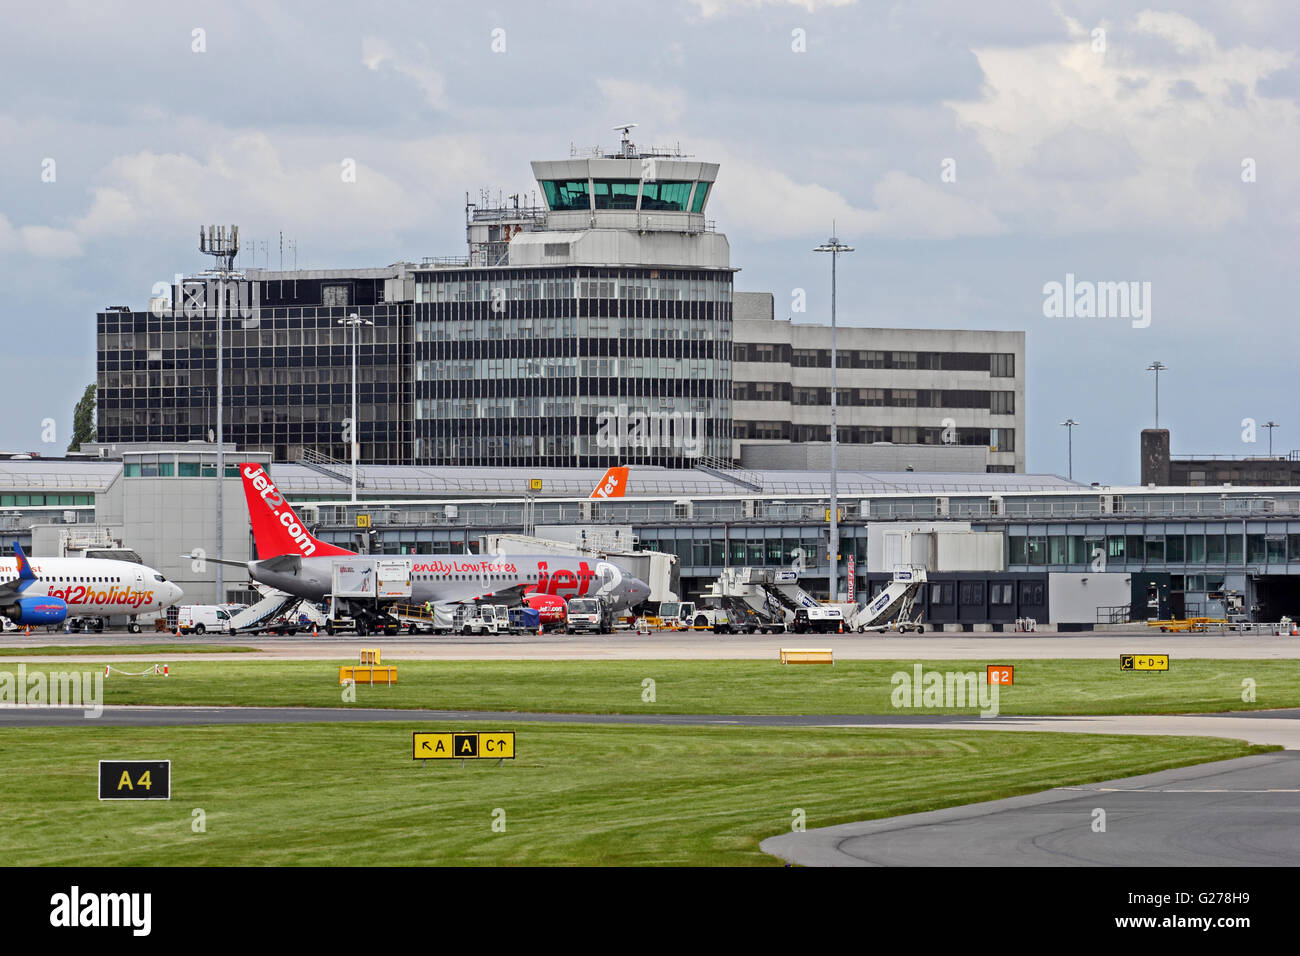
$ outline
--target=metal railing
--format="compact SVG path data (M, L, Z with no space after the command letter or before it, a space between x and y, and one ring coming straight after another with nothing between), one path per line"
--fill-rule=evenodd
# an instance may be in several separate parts
M1096 619L1095 623L1113 625L1130 623L1131 605L1121 605L1119 606L1101 606L1096 608Z

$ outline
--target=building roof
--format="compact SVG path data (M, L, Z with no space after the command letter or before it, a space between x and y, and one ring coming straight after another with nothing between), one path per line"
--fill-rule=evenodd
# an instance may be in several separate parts
M606 471L601 468L476 468L358 465L358 493L370 498L378 494L444 496L505 495L511 496L588 497ZM828 494L830 483L826 471L747 471L731 473L632 465L629 475L627 495L638 496L751 494L759 484L763 494ZM836 489L842 495L895 493L906 494L982 493L1085 490L1089 487L1054 475L922 473L912 472L890 473L840 470ZM292 495L336 495L349 493L350 467L333 465L324 470L301 464L272 464L271 472L280 490ZM540 492L531 491L530 482L538 478L543 483Z
M51 491L82 492L100 492L106 490L122 471L121 461L98 459L0 459L0 489L22 493Z

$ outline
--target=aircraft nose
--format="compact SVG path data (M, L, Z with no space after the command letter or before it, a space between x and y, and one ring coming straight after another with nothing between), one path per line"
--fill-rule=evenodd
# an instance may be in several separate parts
M183 594L183 590L179 586L172 582L168 582L168 605L177 603Z

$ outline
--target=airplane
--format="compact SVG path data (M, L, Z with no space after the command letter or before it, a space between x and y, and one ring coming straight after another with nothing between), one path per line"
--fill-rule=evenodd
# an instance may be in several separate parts
M650 596L648 585L611 561L556 554L518 555L361 555L313 537L259 463L240 464L240 468L258 559L249 562L225 561L221 563L246 568L252 579L262 584L311 601L326 601L332 589L335 564L346 558L361 558L367 561L410 561L411 594L399 603L444 605L490 599L490 603L513 603L526 601L526 591L540 604L555 606L539 596L548 595L561 601L568 597L589 596L605 598L616 611L637 605ZM388 623L384 607L399 600L350 599L335 597L335 605L343 605L357 622L360 635Z
M154 569L132 561L92 558L40 558L30 561L16 540L13 559L0 559L0 614L20 625L58 624L70 617L96 618L95 631L103 631L106 617L126 614L132 617L128 628L133 634L142 630L137 621L139 615L162 610L180 599L183 590Z

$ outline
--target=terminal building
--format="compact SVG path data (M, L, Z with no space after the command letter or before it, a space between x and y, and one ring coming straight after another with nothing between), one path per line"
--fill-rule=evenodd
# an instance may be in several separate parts
M1046 474L878 473L845 469L839 473L841 595L849 584L847 558L854 558L852 582L859 601L883 587L896 563L923 563L930 571L922 608L928 626L970 630L1013 627L1016 619L1033 618L1042 626L1069 629L1154 617L1224 616L1226 596L1237 593L1257 621L1300 618L1300 487L1094 488ZM321 464L271 463L270 474L317 536L355 550L417 554L478 553L491 534L571 539L594 551L636 548L675 555L677 593L696 598L726 567L803 567L802 582L813 593L828 591L828 475L823 471L632 467L626 498L598 500L588 497L603 470L361 465L358 503L349 502L349 470ZM213 447L190 444L138 447L113 458L0 460L0 529L39 556L59 553L71 539L101 542L106 534L184 587L186 603L215 601L211 570L180 555L216 554L212 512L216 484ZM225 557L252 558L247 513L234 462L269 458L229 451L225 488ZM247 600L247 583L229 569L225 600Z
M97 314L98 441L105 445L216 440L218 323L222 342L223 440L283 462L347 460L352 376L351 315L358 319L358 433L361 460L371 464L521 468L601 467L620 463L681 469L714 462L767 470L821 467L828 457L830 405L830 327L777 316L772 294L737 292L729 242L707 216L720 167L661 149L641 150L625 137L617 151L532 163L541 201L466 205L467 254L375 268L206 272L180 279L141 312L120 305ZM842 464L863 469L940 472L1024 472L1024 332L842 328L838 328L837 400Z

